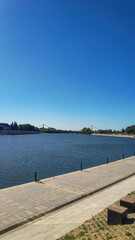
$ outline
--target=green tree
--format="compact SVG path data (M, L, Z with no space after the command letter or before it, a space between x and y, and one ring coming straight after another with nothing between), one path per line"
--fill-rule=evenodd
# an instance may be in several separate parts
M128 126L125 131L126 131L127 134L135 134L135 125L131 125L133 126Z
M18 130L18 126L17 122L12 122L10 126L11 128L11 130Z
M125 133L125 129L123 127L121 130L122 135L123 134Z
M91 134L92 132L90 128L88 128L84 127L80 132L80 133L85 134Z
M18 130L23 131L38 131L38 128L32 125L28 124L19 124L18 129Z

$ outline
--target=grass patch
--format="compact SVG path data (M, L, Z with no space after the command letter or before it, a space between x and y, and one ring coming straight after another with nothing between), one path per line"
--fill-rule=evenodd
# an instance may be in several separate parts
M126 232L125 235L130 237L131 236L133 235L129 232Z
M66 236L62 239L67 240L75 240L75 237L73 236L64 235Z
M111 236L107 234L106 235L106 240L112 239L112 236Z
M85 234L86 233L82 231L77 235L80 237L84 236Z
M104 227L100 227L99 230L105 230L105 228Z

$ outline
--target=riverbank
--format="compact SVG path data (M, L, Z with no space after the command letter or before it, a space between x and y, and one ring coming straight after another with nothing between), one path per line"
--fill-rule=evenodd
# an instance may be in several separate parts
M130 157L125 159L91 168L86 169L82 171L78 171L54 177L45 179L38 183L33 182L0 190L0 199L2 199L0 207L0 214L1 218L0 225L0 233L2 234L12 229L25 224L35 219L62 208L77 201L94 194L104 189L129 177L134 175L135 163L135 157Z
M41 132L35 131L10 131L12 130L8 131L2 131L1 129L0 134L0 136L7 136L20 135L27 135L38 134Z
M97 133L93 133L90 135L99 136L105 136L118 137L132 138L135 138L135 135L131 135L125 134L127 135L121 134L101 134Z
M9 130L11 131L0 131L0 136L5 136L20 135L25 135L40 134L47 134L47 133L51 134L51 132L44 132L40 131L42 132L36 131L13 131ZM118 137L133 138L135 138L135 135L131 135L125 134L127 135L121 134L105 134L93 133L89 135L98 136L105 136ZM66 134L65 133L83 134L82 133L69 131L70 132L66 131L62 131L64 132L55 132L55 134L59 133L63 134L62 133ZM52 133L54 133L53 131Z

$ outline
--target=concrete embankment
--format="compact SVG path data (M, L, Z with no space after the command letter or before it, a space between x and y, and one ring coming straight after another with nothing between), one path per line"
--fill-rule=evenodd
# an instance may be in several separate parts
M0 136L9 135L26 135L33 134L37 134L40 132L38 131L2 131L1 129L0 134Z
M34 182L22 185L0 190L0 197L1 201L0 208L0 232L1 234L16 227L33 220L38 217L44 216L46 214L74 202L87 196L93 194L126 178L135 174L135 157L132 157L108 164L95 167L59 176L42 180L42 183L36 183Z

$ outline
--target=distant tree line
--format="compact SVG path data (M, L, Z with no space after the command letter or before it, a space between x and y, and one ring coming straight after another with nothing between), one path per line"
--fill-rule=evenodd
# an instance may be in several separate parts
M49 127L51 128L42 128L38 129L40 130L40 132L46 133L44 132L49 133L61 133L63 131L58 129L53 128Z
M29 124L19 124L18 126L17 122L12 122L10 126L10 129L14 131L39 131L41 133L79 133L79 131L64 130L56 129L51 127L47 128L39 128Z
M10 126L11 128L11 130L15 130L18 131L16 130L21 131L38 131L40 130L36 127L32 125L28 124L19 124L18 126L17 122L12 122Z
M78 131L64 130L52 128L51 127L49 128L41 128L38 130L42 133L79 133L79 131Z
M125 129L122 129L126 132L124 133L131 134L135 134L135 125L131 125L133 126L129 126Z
M135 125L128 126L128 127L124 129L124 128L118 131L110 129L99 129L95 131L92 130L88 127L84 127L82 130L78 131L64 130L56 129L51 127L47 128L39 128L34 126L30 124L20 124L18 125L16 121L14 122L12 122L10 126L11 130L20 131L38 131L42 133L73 133L90 134L94 133L103 134L130 134L135 135Z
M126 128L124 129L123 127L122 129L117 131L118 130L106 129L99 129L96 131L91 130L90 128L86 128L86 127L81 130L80 133L87 134L95 133L102 134L126 134L124 135L129 134L135 135L135 125L131 125L133 126L129 126Z
M99 129L97 132L97 133L102 134L112 134L113 133L112 129L102 130L104 129ZM116 131L115 132L116 134Z

